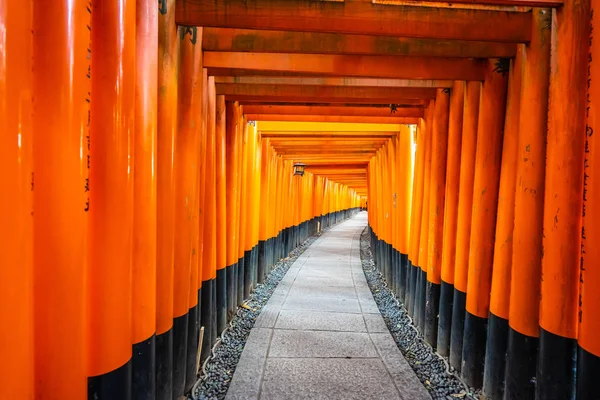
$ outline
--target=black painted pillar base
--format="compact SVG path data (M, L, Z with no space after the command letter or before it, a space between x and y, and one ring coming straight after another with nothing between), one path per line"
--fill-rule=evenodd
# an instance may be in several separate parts
M131 384L132 378L132 363L130 358L125 364L111 371L101 375L88 377L88 400L130 400L132 397L132 388Z
M392 290L393 288L393 254L394 250L391 244L384 242L385 244L385 254L384 254L386 261L386 279L389 285L392 285Z
M388 283L390 289L395 296L397 296L397 285L396 283L397 273L396 273L398 265L397 250L393 246L391 246L390 268L389 275L390 275L390 279Z
M267 271L268 266L267 259L267 241L261 240L258 244L258 270L257 268L258 283L264 282L265 277L268 272Z
M452 318L452 311L454 291L454 285L442 281L440 289L439 312L438 332L437 339L437 352L444 357L448 357L450 349L450 342Z
M192 388L197 379L196 372L196 359L198 350L199 334L199 322L198 315L199 306L197 305L189 310L188 315L188 327L187 342L186 367L184 393L188 393ZM134 395L135 397L135 390Z
M226 291L227 295L227 321L229 321L234 313L237 307L237 263L235 263L226 267L227 285Z
M550 332L540 327L539 349L538 362L536 381L536 399L558 400L561 399L574 399L576 394L577 343L575 339L560 336ZM596 376L596 385L600 384L600 375ZM597 387L595 396L600 398L600 392Z
M156 335L155 349L156 363L155 377L156 389L156 400L172 400L173 386L172 374L173 370L173 339L172 328L163 333Z
M420 298L421 279L422 271L420 267L417 267L416 271L415 286L415 293L413 311L413 318L415 326L419 329L420 306L419 300Z
M217 293L216 276L211 280L212 290L212 310L210 315L211 319L211 328L210 333L212 340L213 346L216 341L218 335L217 326Z
M284 250L283 245L284 247L283 236L283 230L281 230L278 234L276 242L276 259L277 261L283 258Z
M409 299L410 295L410 284L412 268L412 262L407 257L406 261L405 282L404 281L405 289L404 295L403 299L402 299L406 309L409 310L409 303L410 303Z
M154 399L156 395L155 390L156 385L155 383L156 377L155 373L156 363L156 355L155 350L156 336L152 335L151 337L132 346L132 400L139 400Z
M201 324L204 328L203 340L201 352L201 363L210 355L210 351L213 345L213 338L211 333L213 329L213 317L216 307L213 301L214 280L209 280L203 281L202 288L201 315Z
M244 294L245 280L245 274L246 276L245 267L245 257L239 257L237 264L237 304L238 306L242 304L245 298Z
M483 385L483 391L486 397L490 399L502 399L504 395L506 356L508 341L508 320L495 315L490 312L489 317L485 361Z
M516 331L509 326L506 374L505 391L505 400L510 400L531 399L535 398L535 384L537 357L539 343L539 339L535 337L530 337Z
M419 268L419 276L420 276L418 293L419 293L418 303L419 307L419 329L422 335L425 333L426 315L426 289L427 283L426 272Z
M290 229L286 228L282 230L282 253L281 258L285 258L286 257L288 253L289 243L289 230Z
M244 255L244 267L245 265L244 274L244 294L243 299L247 299L251 293L252 287L252 273L253 275L252 266L252 257L251 250L245 250Z
M253 291L256 287L258 283L258 244L257 244L251 249L252 271L252 289Z
M267 243L268 255L268 268L269 272L273 270L274 265L275 265L277 260L275 258L275 237L270 237L272 238L269 238Z
M410 283L410 289L409 306L408 311L410 316L414 319L416 314L416 305L417 289L418 285L417 284L419 274L420 266L411 264Z
M440 296L440 285L427 280L426 284L425 313L425 318L424 337L427 343L431 345L434 350L436 350L437 343L438 323L439 302Z
M450 354L449 359L450 365L460 372L462 367L463 340L464 334L464 326L466 310L466 293L454 288L452 319L451 339L450 344Z
M580 346L578 346L578 365L577 369L578 373L577 380L577 400L588 400L597 399L598 393L598 386L600 374L600 357L589 352Z
M483 318L475 315L467 311L465 317L463 344L462 364L461 375L467 385L477 388L481 388L483 383L483 375L485 362L485 358L487 335L487 326L488 322L487 318Z
M173 397L177 398L183 395L185 387L186 364L188 324L188 313L174 318L173 323Z
M406 295L406 286L408 267L408 255L398 252L399 262L399 270L397 282L398 290L398 297L400 301L404 302Z
M217 325L217 335L225 329L227 325L227 272L225 268L216 271L216 303Z

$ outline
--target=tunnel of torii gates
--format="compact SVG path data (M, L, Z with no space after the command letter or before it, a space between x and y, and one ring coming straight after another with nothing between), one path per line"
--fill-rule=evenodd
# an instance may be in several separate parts
M452 4L423 1L195 0L78 0L62 1L0 0L0 399L175 399L191 390L199 367L235 310L278 261L309 236L367 207L375 263L426 339L465 379L490 399L598 399L600 374L600 245L600 180L600 146L593 131L600 112L600 41L593 38L595 0L459 0ZM304 175L293 174L297 161L306 164Z

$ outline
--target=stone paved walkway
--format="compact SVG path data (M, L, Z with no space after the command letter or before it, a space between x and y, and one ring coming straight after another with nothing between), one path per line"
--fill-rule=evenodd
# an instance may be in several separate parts
M368 221L364 212L332 228L311 245L293 264L260 314L246 344L227 395L227 399L395 399L412 400L431 398L397 348L373 299L361 267L359 242L361 233Z

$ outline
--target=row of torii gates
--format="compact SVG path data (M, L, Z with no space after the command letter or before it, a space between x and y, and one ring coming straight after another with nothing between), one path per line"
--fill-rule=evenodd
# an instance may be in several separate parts
M189 392L197 377L198 367L235 310L278 261L308 236L367 207L375 261L427 340L459 370L463 379L490 399L598 399L600 371L600 248L592 243L600 237L600 186L593 177L600 164L595 146L596 108L599 44L594 38L594 0L459 0L453 3L401 0L66 0L62 1L0 0L0 393L0 399L176 399ZM304 175L293 174L296 162L306 163Z

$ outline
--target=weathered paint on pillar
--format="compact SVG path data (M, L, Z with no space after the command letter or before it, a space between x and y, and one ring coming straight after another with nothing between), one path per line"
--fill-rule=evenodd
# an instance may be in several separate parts
M414 318L414 311L416 284L416 275L417 277L419 246L421 221L423 189L423 184L425 148L424 134L425 132L425 120L422 118L417 130L417 134L415 173L415 178L413 184L413 192L411 212L409 260L409 265L407 277L407 293L405 300L409 314Z
M523 60L523 77L521 93L521 110L519 124L515 202L515 222L513 234L513 249L509 313L509 336L507 354L507 371L505 387L505 394L508 399L520 398L524 395L534 396L534 390L541 382L533 383L536 372L539 326L541 265L544 252L542 248L544 201L544 186L548 108L548 91L550 67L550 11L546 9L535 9L533 15L532 41L525 49ZM552 364L552 369L558 369L557 365Z
M458 208L461 150L465 91L466 81L455 81L451 89L450 98L446 176L446 187L444 211L443 246L441 261L441 277L439 321L437 340L437 352L445 357L449 355L452 314L452 304L454 292L454 280L456 253L456 240Z
M179 42L174 18L175 0L163 0L159 9L158 22L158 80L157 117L157 207L156 298L156 400L171 400L173 389L172 377L173 363L173 279L175 216L174 200L175 196L174 164L175 140L177 129L177 85Z
M433 121L435 105L435 101L431 100L426 112L427 130L424 140L426 146L424 164L424 181L423 202L419 246L419 254L418 259L420 268L417 272L415 308L415 322L421 332L424 333L425 319L426 275L428 268L428 251L429 247L428 243L429 229L429 209L431 182L431 174L433 139Z
M508 75L509 60L489 59L486 78L482 85L482 89L478 128L473 197L467 290L465 323L464 327L462 376L469 385L478 387L482 385L490 296L497 205L500 174Z
M565 367L561 370L571 372L575 364L575 341L577 333L579 275L577 269L581 258L582 208L586 193L584 177L586 128L585 121L587 106L585 91L590 78L583 66L592 56L588 54L591 10L589 1L566 1L563 7L553 10L551 61L548 109L548 123L542 248L543 256L541 269L542 277L540 309L540 356L537 376L549 384L536 389L536 395L552 392L552 385L562 386L553 393L558 396L565 394L572 395L575 378L568 374L559 382L552 382L552 373L547 369L554 363Z
M599 213L600 197L600 188L598 181L600 174L600 151L597 138L598 133L594 134L594 130L598 128L600 115L599 103L600 93L598 84L593 84L593 79L600 79L600 64L595 57L599 52L600 40L593 36L593 30L590 34L590 44L588 66L587 103L584 152L584 183L582 240L580 270L580 287L578 325L577 385L577 398L592 398L597 395L598 379L600 375L600 322L599 314L600 310L600 268L600 248L597 244L600 237ZM591 17L591 29L597 26L598 17L595 12ZM598 7L598 1L592 0L592 7Z
M446 166L447 162L450 90L444 89L437 89L431 139L432 143L432 153L429 204L428 262L426 290L426 305L424 337L427 342L435 348L437 344L437 338L442 259L444 214L444 210L446 186Z
M216 98L216 127L215 125L216 155L215 165L216 171L216 230L217 234L216 241L216 266L217 314L217 331L219 335L225 328L227 323L227 251L226 198L226 186L227 182L226 175L226 111L225 96L219 95Z
M202 78L201 51L196 39L197 28L178 27L180 55L178 77L178 89L177 128L174 159L175 187L175 231L173 327L173 397L182 396L185 390L185 381L188 350L188 330L190 323L190 305L194 308L194 303L189 305L192 255L192 243L194 235L194 209L197 181L198 140L200 133ZM193 326L196 322L194 315L191 322Z
M520 45L516 58L511 61L509 76L502 157L495 240L489 315L484 377L483 386L484 393L491 398L502 398L504 390L504 381L508 335L508 323L512 261L515 191L516 181L517 145L518 140L521 91L521 84L523 76L523 65L524 47Z
M473 199L473 188L477 139L477 130L479 114L479 107L481 92L481 82L467 82L465 90L465 105L463 117L463 131L461 149L461 157L458 212L456 246L456 253L452 318L452 325L449 361L452 366L460 371L462 366L464 323L466 311L466 300L468 269L468 263L471 229L471 218Z
M208 357L217 335L216 316L216 227L217 220L216 215L216 134L215 130L216 116L216 96L214 88L214 77L208 77L205 82L206 84L203 97L206 104L206 131L205 135L206 145L205 155L204 215L202 274L203 285L202 296L201 324L204 328L203 345L201 351L201 358L202 362Z
M238 104L229 100L226 104L226 194L226 205L227 211L226 215L227 237L227 257L226 261L227 267L227 287L228 295L227 302L228 314L232 316L238 304L237 295L238 263L237 247L238 231L239 202L238 204L239 190L238 182L239 176L239 159L238 147L236 139L236 134L238 119L237 114Z

